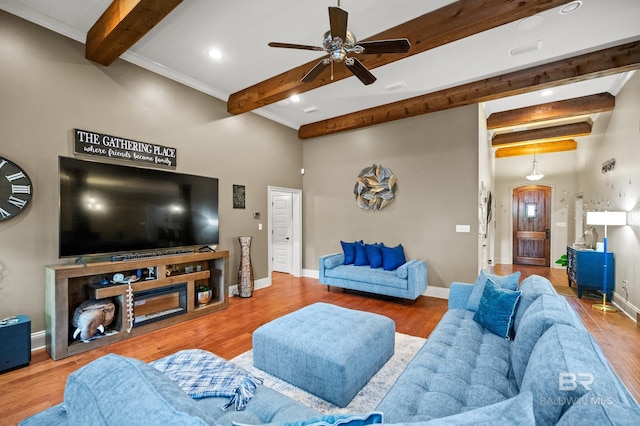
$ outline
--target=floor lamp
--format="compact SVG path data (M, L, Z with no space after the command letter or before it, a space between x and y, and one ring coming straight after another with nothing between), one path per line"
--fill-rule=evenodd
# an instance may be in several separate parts
M587 212L586 221L588 225L604 225L604 241L603 254L604 258L603 271L603 299L602 304L596 304L592 305L593 308L604 312L614 312L618 310L616 308L606 303L607 287L607 279L608 275L607 266L607 226L617 226L626 225L626 212L616 212L605 211L601 212Z

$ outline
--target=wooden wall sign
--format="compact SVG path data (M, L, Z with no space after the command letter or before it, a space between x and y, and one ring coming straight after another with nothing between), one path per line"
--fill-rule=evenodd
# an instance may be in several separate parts
M176 167L177 163L177 149L159 145L131 140L109 135L78 129L74 129L74 152L78 154L88 155L133 162L163 166L167 167Z

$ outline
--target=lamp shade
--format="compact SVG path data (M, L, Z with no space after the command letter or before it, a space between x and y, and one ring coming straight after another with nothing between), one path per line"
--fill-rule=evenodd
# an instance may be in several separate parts
M627 213L623 211L620 212L604 211L602 212L587 212L586 223L589 225L608 225L619 226L626 225L626 219Z

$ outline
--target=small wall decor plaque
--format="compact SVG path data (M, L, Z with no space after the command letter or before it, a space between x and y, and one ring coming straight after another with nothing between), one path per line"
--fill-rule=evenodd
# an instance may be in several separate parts
M236 209L236 208L241 209L245 209L245 186L243 185L235 185L234 183L233 188L233 208Z
M358 176L354 189L354 194L359 207L366 210L377 210L382 209L389 205L393 200L396 189L396 176L388 169L381 165L374 164L362 170Z

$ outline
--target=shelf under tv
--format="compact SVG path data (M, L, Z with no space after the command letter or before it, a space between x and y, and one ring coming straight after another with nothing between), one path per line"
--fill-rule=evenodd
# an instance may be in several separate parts
M54 265L46 267L46 342L47 350L53 359L57 360L123 340L228 307L228 251L211 252L180 254L155 258L145 258L138 260L89 263L85 266L76 264L68 265ZM162 289L184 284L186 291L186 302L184 312L171 316L167 316L137 325L130 323L127 314L127 302L126 294L129 283L101 285L105 278L120 272L126 276L134 274L136 270L151 267L156 269L156 279L142 280L130 283L134 294L156 289ZM116 313L113 321L108 328L118 332L86 342L73 338L74 327L71 323L75 309L85 300L111 298L116 306ZM198 306L195 288L199 284L207 284L212 290L212 300L205 306ZM170 303L165 306L162 301L158 302L159 311L169 311L174 308ZM152 312L144 315L156 315Z

